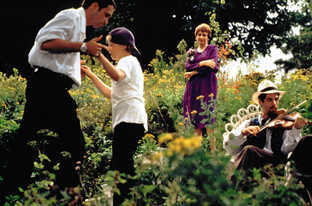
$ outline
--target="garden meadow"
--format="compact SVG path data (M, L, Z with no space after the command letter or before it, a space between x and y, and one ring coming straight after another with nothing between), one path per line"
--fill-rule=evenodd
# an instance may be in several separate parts
M223 136L225 124L229 122L230 117L241 108L246 108L251 103L251 94L256 91L258 83L265 78L274 80L275 75L274 71L266 73L252 72L246 75L238 75L235 79L228 77L231 71L217 72L218 88L216 116L216 123L209 128L214 132L205 139L194 135L192 128L182 114L182 101L186 81L183 77L187 46L182 40L178 47L178 55L167 59L162 51L157 50L154 59L150 62L149 69L144 69L145 101L148 116L149 130L141 141L135 157L137 175L133 177L136 181L136 186L132 188L131 197L123 204L128 205L148 205L153 206L166 205L170 206L187 205L292 205L306 205L306 200L302 195L303 187L295 178L290 185L285 186L285 178L283 166L275 168L267 168L270 178L263 179L258 170L254 170L254 176L245 181L248 187L230 183L229 177L232 173L230 159L223 148ZM89 79L85 78L80 89L71 90L71 94L78 104L78 112L85 138L87 143L85 156L80 169L81 181L81 187L70 190L63 191L63 197L58 199L53 194L54 171L58 169L58 159L51 156L51 150L58 137L50 131L43 130L29 142L38 153L38 157L34 165L33 182L29 187L20 190L20 194L12 195L7 197L7 205L109 205L110 195L107 190L115 191L117 183L124 181L124 175L117 172L108 170L111 154L111 103L100 94ZM2 157L9 155L19 155L10 153L10 145L14 143L15 132L18 128L22 117L25 100L25 93L26 81L15 68L15 74L10 76L0 73L0 152ZM280 107L288 109L305 100L309 101L298 110L307 119L312 120L312 72L307 70L298 70L290 75L282 77L279 88L288 92L281 98ZM91 68L105 83L110 84L110 80L97 61L93 64L90 56L83 57ZM220 49L220 57L222 61L222 66L226 64L229 46L225 44ZM311 134L312 127L309 125L304 128L303 134ZM4 169L7 163L5 158L1 158L0 168ZM236 174L239 180L240 175Z

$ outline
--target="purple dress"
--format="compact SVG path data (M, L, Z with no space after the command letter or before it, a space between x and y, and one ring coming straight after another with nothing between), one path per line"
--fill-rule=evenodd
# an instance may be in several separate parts
M199 72L199 74L192 76L187 82L183 100L183 111L184 117L189 119L194 126L198 129L205 128L206 126L215 122L215 118L199 114L204 111L201 106L201 100L197 99L198 96L204 96L202 100L205 104L210 105L210 111L214 112L215 106L215 101L211 104L211 98L215 100L217 95L217 82L216 73L219 69L218 62L218 50L217 46L213 45L208 45L206 49L202 52L198 52L197 50L191 49L188 52L188 57L185 66L186 72L194 71L195 70ZM214 69L204 66L199 68L199 63L204 60L209 60L207 59L212 59L217 63ZM200 122L204 119L211 120L209 121L204 121L205 123ZM193 114L190 113L194 110Z

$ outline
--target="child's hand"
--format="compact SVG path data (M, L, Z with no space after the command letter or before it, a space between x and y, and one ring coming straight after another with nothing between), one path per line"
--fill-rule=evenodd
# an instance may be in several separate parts
M86 60L80 60L80 63L81 65L85 65L86 64Z
M91 70L88 66L84 65L81 65L81 79L84 79L85 75L89 76L91 72Z
M84 60L80 60L80 63L81 67L86 64L86 61ZM81 69L81 79L84 79L85 75L85 74Z

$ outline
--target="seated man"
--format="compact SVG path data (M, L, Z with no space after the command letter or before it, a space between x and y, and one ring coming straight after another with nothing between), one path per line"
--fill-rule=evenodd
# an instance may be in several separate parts
M307 162L306 157L311 156L312 140L312 136L301 137L301 130L308 122L298 114L297 117L293 118L286 114L286 111L278 108L279 101L285 92L283 91L279 91L274 83L268 80L264 80L259 84L257 92L253 94L252 99L255 103L259 104L262 112L255 118L242 122L238 127L233 129L230 137L229 135L224 137L224 147L228 153L234 156L235 154L234 166L238 169L242 169L246 171L253 168L262 168L268 164L277 165L286 162L289 153L292 152L291 158L294 162L298 172L308 175L312 174L311 164ZM283 126L286 120L291 123L286 127ZM266 125L271 125L262 129ZM306 187L311 187L307 185Z

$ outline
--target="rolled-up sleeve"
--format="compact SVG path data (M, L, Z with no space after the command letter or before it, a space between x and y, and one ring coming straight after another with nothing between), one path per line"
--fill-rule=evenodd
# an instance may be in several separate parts
M59 13L56 17L51 20L39 31L37 36L36 37L36 43L39 45L49 40L56 39L60 39L67 40L71 39L72 34L75 30L75 22L74 20L75 16L72 16L65 13Z
M250 123L250 122L251 121L247 120L243 122L242 122L237 128L232 130L231 132L227 133L224 134L223 145L223 147L229 154L234 155L241 151L241 146L246 140L246 136L242 135L242 130L247 127Z
M302 131L303 130L299 129L294 128L290 130L286 130L283 135L283 144L281 148L281 150L284 154L288 154L288 153L293 151L302 137L301 133Z

